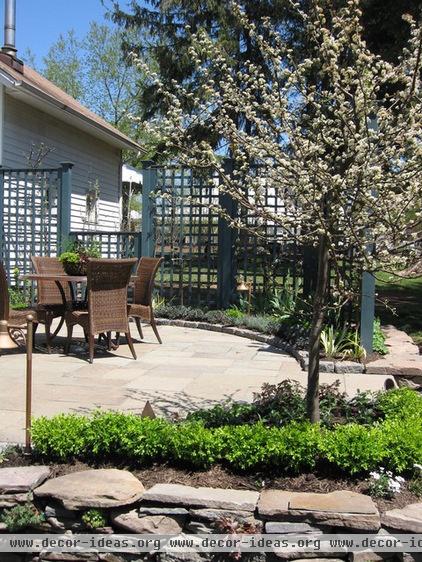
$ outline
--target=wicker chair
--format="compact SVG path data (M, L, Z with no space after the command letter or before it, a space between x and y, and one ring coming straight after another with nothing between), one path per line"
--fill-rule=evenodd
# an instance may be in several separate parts
M139 262L136 274L137 278L134 284L133 299L133 303L128 304L128 316L134 318L141 339L143 339L143 334L141 326L141 320L150 323L159 343L162 344L162 341L157 329L152 303L152 295L155 277L159 267L164 258L158 258L142 257Z
M36 311L30 308L22 310L14 310L10 309L9 290L6 272L3 263L0 261L0 320L6 321L10 330L13 331L13 329L22 330L26 328L27 321L27 317L30 313L34 319L33 327L35 332L35 328L39 322L42 322L43 318L38 318L38 315Z
M55 281L46 280L37 282L37 301L36 310L40 312L40 315L45 317L46 346L49 353L51 352L51 342L56 337L63 325L65 319L66 303L72 302L73 298L72 291L70 286L67 282L63 287L66 302L64 304L62 295ZM32 256L31 258L34 270L38 274L65 274L62 263L55 257L40 257ZM61 318L55 331L51 334L51 327L52 321L56 318Z
M109 259L94 259L89 261L87 272L87 284L88 310L68 310L65 317L68 333L67 341L65 347L65 354L69 353L74 325L81 325L88 339L89 349L89 362L93 363L94 353L94 344L95 336L106 332L110 350L111 344L111 332L113 331L125 333L129 347L135 360L137 357L130 334L127 310L127 292L133 266L136 264L136 259L125 259L121 260Z

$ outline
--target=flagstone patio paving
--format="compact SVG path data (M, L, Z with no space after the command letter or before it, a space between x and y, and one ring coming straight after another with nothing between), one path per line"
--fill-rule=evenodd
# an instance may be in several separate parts
M135 344L139 360L133 361L125 344L112 354L99 349L92 366L87 361L87 356L81 344L72 347L72 355L64 357L59 346L51 356L40 351L33 355L33 414L50 416L62 412L88 412L96 408L109 409L140 413L148 399L159 415L181 413L227 400L249 401L265 382L276 383L289 378L306 384L306 376L294 358L267 345L231 335L195 329L161 326L160 331L164 344L158 345L149 326L144 329L146 340ZM24 438L25 373L25 353L5 354L0 355L0 442L22 442ZM366 375L321 373L321 382L330 383L339 379L341 389L352 395L358 390L382 390L386 376L380 375ZM36 342L41 345L45 338L41 333Z

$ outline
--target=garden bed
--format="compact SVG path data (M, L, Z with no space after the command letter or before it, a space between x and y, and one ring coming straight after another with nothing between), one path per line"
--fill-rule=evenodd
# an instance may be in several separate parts
M181 468L177 468L164 464L157 464L144 468L122 462L89 463L76 460L68 463L45 463L51 468L51 477L57 477L86 470L104 468L114 468L130 470L143 484L147 490L156 484L165 483L186 485L188 486L261 491L265 489L275 489L296 492L328 493L333 491L346 490L363 494L369 494L369 483L368 478L346 478L340 475L319 476L311 472L298 475L287 476L269 472L257 472L246 474L231 471L219 465L214 466L208 470L188 470ZM381 513L413 503L420 501L420 497L408 489L410 484L405 483L399 493L388 499L374 497L373 499ZM2 468L38 465L41 461L37 457L13 451L7 455L7 459L0 466Z

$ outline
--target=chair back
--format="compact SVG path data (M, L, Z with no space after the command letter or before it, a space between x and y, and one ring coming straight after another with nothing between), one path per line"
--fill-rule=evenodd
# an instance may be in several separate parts
M9 320L9 315L10 307L8 285L6 271L4 267L3 262L0 261L0 320Z
M43 305L54 305L63 304L62 296L58 287L55 281L45 280L37 282L37 303ZM35 273L40 274L53 274L64 275L65 273L63 266L59 259L55 257L49 257L31 256L31 259ZM64 283L63 288L66 299L69 303L72 300L71 289L68 283Z
M137 278L134 285L133 303L146 306L150 306L152 303L152 295L155 277L159 267L163 260L163 258L142 257L139 261L136 273Z
M128 333L127 298L127 292L133 267L136 263L137 259L93 259L88 262L87 273L87 286L90 333L95 334L112 331Z

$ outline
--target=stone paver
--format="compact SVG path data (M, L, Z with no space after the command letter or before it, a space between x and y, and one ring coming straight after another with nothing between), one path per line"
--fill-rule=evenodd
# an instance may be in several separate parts
M28 466L26 467L14 467L0 468L0 494L7 494L27 492L35 488L47 479L50 474L50 468L47 466Z
M259 498L259 493L247 490L222 489L202 487L198 488L176 484L157 484L146 491L143 497L143 501L162 503L218 509L248 511L253 513Z
M232 335L196 329L166 326L159 327L164 344L160 346L155 340L150 326L144 328L146 340L135 343L138 361L132 359L127 345L122 344L117 351L110 353L103 350L97 353L92 366L87 363L87 355L80 346L73 346L71 355L67 357L61 353L63 338L57 340L57 347L51 355L38 351L33 357L33 414L50 416L62 412L88 413L94 409L111 409L140 413L148 399L158 415L168 415L177 412L182 414L190 410L210 406L225 400L250 401L265 381L275 384L289 378L306 385L306 375L293 357L265 344ZM5 354L0 355L0 442L24 442L25 373L25 353ZM339 379L341 390L353 395L357 390L377 390L383 388L385 376L321 373L321 383L331 383ZM37 344L42 345L45 336L41 332L37 337ZM75 330L75 337L81 337L82 333Z
M387 527L403 532L414 533L422 533L422 502L410 504L401 509L394 509L386 512L382 518L382 524Z
M380 526L380 519L378 509L370 497L350 491L338 491L325 494L293 492L268 489L262 492L258 504L258 514L264 518L283 521L290 518L297 519L310 523L316 523L331 526L352 528L362 530L378 530Z
M110 508L125 505L133 504L143 496L144 488L140 481L128 471L113 469L99 469L72 473L49 480L33 492L38 497L50 497L61 502L66 509L73 510L88 508Z
M153 534L176 535L182 531L182 526L177 519L163 515L139 516L138 510L132 510L125 513L114 514L111 519L113 524L122 529L131 533L144 534Z
M367 369L368 373L387 374L404 374L408 371L414 374L422 375L422 356L419 352L419 348L413 341L411 337L403 331L399 330L393 326L388 326L382 329L386 335L386 345L389 351L388 355L368 364Z

